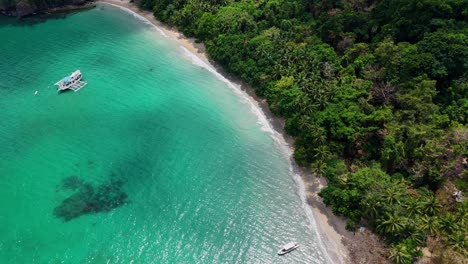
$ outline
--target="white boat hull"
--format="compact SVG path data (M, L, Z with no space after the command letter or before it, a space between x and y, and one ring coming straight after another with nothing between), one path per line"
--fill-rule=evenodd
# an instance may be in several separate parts
M82 76L81 71L77 70L74 72L69 76L64 78L56 83L54 84L58 86L57 90L60 91L58 92L65 90L70 89L76 92L88 84L86 82L82 81Z
M286 247L288 248L283 247L282 249L278 251L278 255L284 255L298 248L299 246L300 245L296 243L295 242L293 246Z

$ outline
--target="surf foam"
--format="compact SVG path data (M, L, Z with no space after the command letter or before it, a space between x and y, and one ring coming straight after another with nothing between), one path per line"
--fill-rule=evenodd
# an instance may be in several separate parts
M114 4L107 2L103 2L103 3L116 7L125 12L132 15L134 18L139 20L146 24L151 26L155 28L160 34L166 37L168 37L167 35L162 29L155 25L153 23L143 16L125 7L124 7Z
M298 188L298 194L301 200L303 208L305 212L309 222L317 237L319 246L327 259L329 263L333 263L330 257L323 241L321 237L312 211L310 207L307 203L306 191L304 182L299 174L294 171L293 160L293 151L290 145L286 141L281 133L277 132L270 123L268 119L258 103L249 95L241 89L240 85L233 83L217 71L213 66L199 58L198 56L190 51L186 47L180 46L185 56L190 59L192 63L205 69L216 76L217 78L225 83L238 95L242 102L249 104L252 113L257 117L257 121L262 130L270 134L276 145L285 156L287 158L290 172L293 176L292 177ZM133 16L146 24L151 25L162 35L166 37L169 37L163 30L155 25L146 18L135 12L125 7L106 2L108 4L117 7L125 12L133 15Z
M257 101L244 91L242 90L240 85L232 82L217 71L214 66L206 62L190 51L186 47L181 46L183 53L193 64L201 67L213 74L220 80L227 84L240 98L243 103L249 104L252 112L257 118L257 122L261 127L262 130L270 134L276 145L287 159L289 166L289 170L295 183L298 188L297 193L301 200L303 208L310 225L315 232L319 246L324 254L329 263L333 263L318 230L318 227L310 207L307 202L307 197L305 184L300 175L294 171L293 158L293 151L290 145L287 143L282 134L275 130L260 106Z

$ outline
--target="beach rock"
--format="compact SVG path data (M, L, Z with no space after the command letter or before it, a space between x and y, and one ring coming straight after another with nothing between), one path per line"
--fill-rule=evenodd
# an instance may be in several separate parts
M16 3L12 1L4 1L0 0L0 15L11 16L16 16Z
M32 4L31 4L26 0L21 0L17 2L16 7L16 14L18 17L22 17L30 15L36 12L36 7Z
M86 0L71 0L69 4L74 5L82 5L86 3L88 1Z
M0 0L0 15L11 16L24 17L44 13L54 12L61 11L70 11L76 9L82 9L86 3L92 2L92 0L66 0L56 3L51 4L44 1L37 1L33 3L34 1L23 0L19 0L5 1Z

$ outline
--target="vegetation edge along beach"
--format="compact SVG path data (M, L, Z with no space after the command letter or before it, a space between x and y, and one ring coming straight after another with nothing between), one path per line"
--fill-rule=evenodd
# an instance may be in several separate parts
M324 176L329 184L319 194L335 214L347 218L346 228L355 234L341 230L339 222L333 215L329 218L344 235L352 237L356 241L348 243L350 262L378 263L388 259L396 263L409 263L421 260L433 261L437 263L463 263L467 261L467 203L463 196L466 190L468 131L466 127L468 104L467 94L468 50L467 3L463 1L317 1L216 1L212 2L194 1L142 0L136 4L145 9L153 10L156 18L163 23L177 27L186 36L195 38L206 44L206 53L228 73L237 76L252 88L259 97L265 98L272 112L284 120L285 131L294 138L294 159L305 171ZM302 173L310 189L319 186L318 179L307 173ZM122 1L106 0L134 10L134 6ZM319 199L311 194L315 209L320 207ZM207 60L197 49L203 46L194 43L193 51ZM371 230L382 238L382 244L371 234L364 230ZM369 246L373 248L373 254L367 254ZM319 223L321 229L326 223Z
M207 54L229 74L238 76L255 90L256 94L266 99L273 113L285 119L285 131L294 137L295 161L307 170L327 177L328 185L319 194L335 214L347 217L347 229L357 231L350 246L351 262L382 262L387 258L396 263L410 263L419 259L447 263L466 262L466 203L462 194L466 192L467 156L467 60L468 56L467 21L467 3L459 1L434 2L429 1L339 1L332 3L325 1L222 1L210 3L195 1L144 0L137 3L141 7L153 10L155 17L164 23L175 26L186 35L205 43ZM372 230L382 238L387 249L381 247L375 237L369 234L361 240L363 227ZM373 254L366 254L368 247L373 247ZM311 176L304 176L312 183Z
M256 102L266 116L276 132L283 138L290 147L293 143L295 139L284 132L284 119L271 113L266 100L256 95L254 89L234 75L225 72L221 66L215 61L210 58L203 43L197 43L194 38L189 38L175 28L169 26L157 20L151 12L140 8L134 3L117 0L99 0L98 3L108 4L124 8L139 15L144 18L155 26L170 38L176 40L179 44L205 63L239 86L250 98ZM341 218L334 215L329 208L324 205L322 200L315 195L320 189L324 187L325 180L313 176L306 170L298 166L291 157L292 165L306 185L306 189L309 203L317 226L319 235L325 245L327 253L333 263L348 263L348 250L342 240L344 239L351 244L351 233L345 230L345 221Z

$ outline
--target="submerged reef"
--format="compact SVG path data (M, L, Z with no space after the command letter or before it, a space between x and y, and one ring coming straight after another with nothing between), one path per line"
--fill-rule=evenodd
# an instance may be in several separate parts
M122 190L123 182L118 180L113 180L109 183L102 184L97 186L94 186L90 183L84 181L76 176L70 176L62 180L62 188L70 190L75 190L76 192L62 201L58 206L54 208L54 215L59 218L61 218L65 221L68 221L86 214L92 214L102 212L108 212L115 208L121 206L127 202L127 194Z

